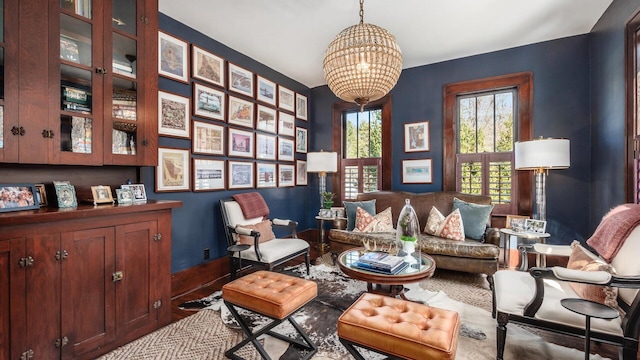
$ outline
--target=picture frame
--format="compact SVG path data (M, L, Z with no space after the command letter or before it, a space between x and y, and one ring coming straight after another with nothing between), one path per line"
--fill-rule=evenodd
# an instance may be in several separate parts
M275 135L271 135L256 133L256 159L265 160L276 160L276 141L277 137Z
M228 189L254 188L254 162L242 161L228 161Z
M190 101L188 97L162 91L158 91L158 134L160 135L181 138L190 138L190 127L189 106Z
M253 78L254 76L253 72L232 63L228 61L228 87L231 91L251 97L253 97L254 82Z
M193 115L211 119L225 121L225 92L194 82L193 85Z
M122 189L131 191L133 195L133 202L146 202L147 200L147 196L145 186L144 184L124 184L119 187Z
M422 121L424 122L408 123L404 124L404 138L405 152L411 152L430 151L429 130L429 121Z
M515 232L524 232L525 230L525 221L526 219L515 218L510 220L510 228Z
M276 84L273 82L257 74L256 79L257 87L256 100L275 106L276 104Z
M249 128L254 128L254 103L229 95L228 114L228 123L237 125Z
M113 204L114 202L110 186L100 185L95 186L91 186L92 197L91 201L92 201L94 205L108 203Z
M528 216L514 215L507 215L506 217L505 224L505 228L508 229L512 229L515 231L513 228L514 220L521 220L521 222L515 222L515 224L520 226L519 227L520 231L523 231L524 227L524 220L525 220L529 218Z
M0 212L7 212L27 210L35 209L39 209L40 206L37 198L38 194L35 184L0 184Z
M308 98L302 94L296 93L295 97L296 101L296 105L295 109L296 118L298 118L302 120L308 120Z
M277 112L275 109L271 108L258 104L256 114L256 129L272 133L277 133Z
M296 144L296 152L299 153L307 153L308 138L307 137L307 129L305 128L300 127L296 127L296 134L295 138Z
M241 130L229 127L228 130L228 156L245 157L254 158L254 132L246 131Z
M196 192L223 190L225 189L225 181L226 177L225 170L225 160L219 160L203 159L193 158L193 191Z
M407 184L428 184L433 182L433 174L432 159L422 159L418 160L402 160L402 183Z
M184 83L189 83L189 73L188 68L189 64L188 57L188 42L185 41L162 31L158 31L158 74L161 76Z
M294 165L282 164L278 164L278 187L291 187L295 185L295 172Z
M217 86L224 87L225 85L224 59L212 53L192 44L192 77L195 79L202 80Z
M279 137L278 140L278 161L294 161L294 141L290 139Z
M48 206L48 200L46 190L46 188L44 184L35 184L36 192L36 197L38 201L38 205L41 207L46 206Z
M307 165L307 161L305 160L296 160L296 185L307 185L308 183Z
M225 144L224 133L224 126L213 124L206 122L193 120L192 149L192 153L196 154L217 155L224 155Z
M257 188L272 188L277 186L276 165L275 163L256 163L256 170Z
M291 137L295 136L295 119L293 115L283 112L279 112L278 116L279 120L278 123L278 135L292 136Z
M525 221L524 227L526 232L538 234L542 235L545 234L546 226L547 222L543 220L527 219Z
M119 188L121 189L115 189L116 193L116 196L118 205L122 205L133 204L135 201L135 197L133 192L129 189L125 189Z
M56 194L58 208L74 208L78 206L77 198L75 188L74 186L68 183L54 183L54 187Z
M295 111L295 92L283 86L278 85L278 108L288 111L293 112Z
M330 209L333 216L337 218L344 218L346 217L345 212L345 208L343 207L331 207L331 209Z
M176 148L158 147L158 164L156 168L156 192L169 192L190 191L190 155L189 150Z

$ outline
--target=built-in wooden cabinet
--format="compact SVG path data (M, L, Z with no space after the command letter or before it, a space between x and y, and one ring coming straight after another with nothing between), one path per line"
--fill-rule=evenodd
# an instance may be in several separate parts
M4 0L4 32L0 45L4 51L4 92L0 104L6 107L1 120L0 161L26 164L113 165L157 165L157 61L158 1L153 0L102 1L94 0Z
M96 207L84 204L74 210L43 208L39 210L0 214L0 297L0 359L91 359L169 323L171 319L170 303L171 289L171 209L182 204L175 201L151 201L145 204Z

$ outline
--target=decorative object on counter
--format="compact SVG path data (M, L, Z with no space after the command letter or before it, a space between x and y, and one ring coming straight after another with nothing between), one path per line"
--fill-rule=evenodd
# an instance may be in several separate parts
M38 209L39 205L37 201L37 191L35 185L31 184L2 184L0 187L0 212L18 211L23 210Z
M396 240L398 243L400 251L397 255L403 257L405 261L409 263L411 269L419 270L421 262L420 248L415 246L420 232L420 227L416 213L410 203L410 199L405 199L405 204L398 217L398 221L396 229Z
M97 186L91 186L91 190L92 192L93 198L88 200L95 205L109 203L113 204L114 202L110 186L99 185Z
M36 192L36 197L38 201L40 207L48 205L48 201L47 196L46 189L44 184L35 184Z
M135 203L134 202L135 197L133 193L130 189L116 189L115 192L116 190L117 201L119 205L123 205Z
M331 209L331 206L332 208L334 202L333 199L335 195L333 192L329 192L325 191L321 193L321 194L323 206L324 209Z
M130 190L133 194L133 201L136 202L143 202L147 201L147 197L144 184L132 184L128 183L128 184L121 185L121 189L126 190Z
M338 171L337 162L337 152L325 152L321 150L320 152L309 152L307 155L307 173L318 173L319 179L319 189L321 197L320 201L321 201L320 207L324 207L324 202L321 195L326 191L326 173L334 173Z
M58 182L54 181L54 187L56 192L57 202L59 208L74 208L78 205L76 196L75 187L68 182Z

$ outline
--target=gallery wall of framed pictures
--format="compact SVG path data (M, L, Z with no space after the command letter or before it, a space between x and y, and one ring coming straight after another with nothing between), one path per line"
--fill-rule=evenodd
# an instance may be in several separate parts
M158 153L159 159L156 171L156 192L190 191L194 192L303 186L307 186L306 156L308 145L308 97L273 81L252 69L225 59L209 49L189 42L166 32L159 31L159 76L190 86L189 92L176 93L175 89L185 85L171 86L171 91L159 89L158 104L158 127L160 136L190 140L191 148L160 147Z

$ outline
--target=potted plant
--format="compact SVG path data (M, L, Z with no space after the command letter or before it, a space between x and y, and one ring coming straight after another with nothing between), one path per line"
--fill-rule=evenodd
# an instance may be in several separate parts
M333 205L334 201L333 200L335 194L334 193L325 191L326 192L322 192L321 194L323 205L325 209L330 209Z

